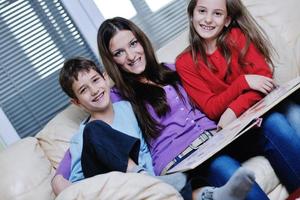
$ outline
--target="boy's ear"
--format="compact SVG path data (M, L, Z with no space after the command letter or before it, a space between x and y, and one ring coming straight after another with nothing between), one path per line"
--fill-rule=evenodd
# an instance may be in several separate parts
M78 99L71 98L70 101L71 103L77 106L80 106L81 105Z
M225 24L225 27L228 27L230 25L231 21L231 17L229 16L227 16Z

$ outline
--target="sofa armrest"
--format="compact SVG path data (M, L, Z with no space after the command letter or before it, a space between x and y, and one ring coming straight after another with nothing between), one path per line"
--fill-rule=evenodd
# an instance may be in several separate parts
M77 199L93 200L95 199L108 200L115 199L113 200L140 199L146 199L150 200L159 199L163 199L178 200L182 198L178 192L171 186L159 180L149 176L135 173L110 172L110 173L100 175L77 182L67 188L63 191L57 196L56 200L61 200L70 199L68 200Z
M54 172L53 168L47 157L42 149L39 144L37 139L33 137L28 137L28 138L20 140L9 147L0 153L0 175L1 179L0 183L1 199L16 199L29 200L36 199L51 200L55 198L50 185L50 182Z

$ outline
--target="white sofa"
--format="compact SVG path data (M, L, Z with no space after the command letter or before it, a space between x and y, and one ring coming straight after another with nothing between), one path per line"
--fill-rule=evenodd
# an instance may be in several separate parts
M68 188L57 197L53 193L50 186L50 182L57 166L69 144L69 140L86 114L73 106L70 106L54 117L35 137L30 137L21 140L0 153L0 183L1 199L24 200L31 200L36 199L49 200L56 199L60 200L77 199L181 199L178 193L170 186L150 177L137 174L126 174L115 172L90 178L79 182ZM299 74L300 68L300 12L298 12L300 5L300 0L243 0L245 4L270 37L278 53L275 59L275 78L280 84ZM254 157L243 164L255 172L257 181L270 198L274 200L284 200L288 195L285 189L280 183L269 163L264 157ZM184 32L156 53L160 61L170 62L174 62L175 58L187 45L187 32Z

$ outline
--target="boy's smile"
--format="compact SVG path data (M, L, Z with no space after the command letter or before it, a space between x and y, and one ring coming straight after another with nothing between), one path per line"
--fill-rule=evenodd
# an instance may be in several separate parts
M105 112L110 108L111 104L110 100L109 89L108 78L104 79L99 73L92 69L88 70L90 71L82 71L78 73L78 75L77 80L75 80L72 87L77 99L73 99L72 102L88 111L92 116L93 114L94 113L101 112L101 113Z

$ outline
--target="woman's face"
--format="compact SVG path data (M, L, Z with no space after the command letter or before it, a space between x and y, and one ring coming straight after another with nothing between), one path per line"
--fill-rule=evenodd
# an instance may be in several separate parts
M135 74L140 74L145 71L146 63L144 49L131 31L127 30L121 30L116 33L111 39L109 45L109 49L113 57L113 60L125 71Z

